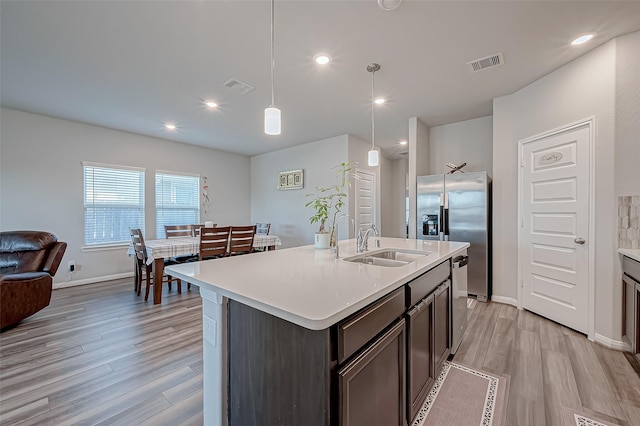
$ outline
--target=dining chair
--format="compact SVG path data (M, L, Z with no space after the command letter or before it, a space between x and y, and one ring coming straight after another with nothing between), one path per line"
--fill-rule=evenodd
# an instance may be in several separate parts
M144 240L141 229L137 228L130 228L130 233L135 254L135 284L134 291L136 291L138 296L141 294L142 280L146 280L145 302L148 300L149 292L153 276L152 265L148 261L148 257ZM176 281L178 286L178 292L181 293L181 280L167 275L164 275L168 278L162 282L166 282L170 285L171 281Z
M251 226L231 226L228 256L252 253L253 251L253 242L256 229L256 225Z
M256 234L261 234L268 235L270 230L270 223L256 223Z
M165 238L169 239L170 238L190 237L194 236L193 231L192 225L164 225L165 233Z
M227 226L228 227L201 228L200 239L199 259L200 261L208 259L223 257L227 255L227 250L231 228Z
M194 236L196 237L200 235L200 229L206 227L210 228L214 228L218 225L215 223L214 223L207 226L207 224L196 224L190 225L192 229L193 235Z

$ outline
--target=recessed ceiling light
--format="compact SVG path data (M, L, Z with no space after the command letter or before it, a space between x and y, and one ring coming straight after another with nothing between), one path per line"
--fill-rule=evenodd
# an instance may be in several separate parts
M585 34L587 35L583 35L575 39L571 42L571 45L579 45L587 42L593 38L595 36L592 34Z
M314 60L317 64L321 65L325 65L331 62L331 57L325 54L317 54L314 56Z
M398 143L401 145L406 145L409 143L405 140L403 140Z
M214 108L218 106L218 104L212 101L206 101L205 104L207 107Z
M385 103L385 99L383 98L376 98L374 102L379 105Z
M174 130L176 129L176 125L175 124L167 123L165 125L166 129L170 130Z

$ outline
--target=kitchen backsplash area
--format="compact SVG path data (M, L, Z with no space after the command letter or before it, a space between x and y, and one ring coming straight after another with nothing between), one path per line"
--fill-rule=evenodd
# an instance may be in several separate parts
M618 196L618 247L621 248L636 249L640 248L640 195L634 196Z

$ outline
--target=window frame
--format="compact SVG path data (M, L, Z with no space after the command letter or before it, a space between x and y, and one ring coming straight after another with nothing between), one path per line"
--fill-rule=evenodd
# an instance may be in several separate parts
M156 169L154 177L155 209L156 238L165 238L164 226L165 224L178 225L188 225L200 223L201 215L201 193L200 189L201 183L201 178L200 174ZM158 189L158 178L160 175L165 176L175 177L194 178L196 183L195 191L196 199L195 207L190 208L195 210L195 216L194 221L189 220L189 223L165 223L165 221L161 221L161 213L166 210L189 210L182 207L178 207L172 208L166 207L166 204L160 204Z
M90 233L87 226L88 222L88 209L95 208L100 206L117 210L119 206L124 206L120 209L132 208L139 211L138 218L138 223L132 224L127 224L128 228L135 227L140 227L144 233L145 226L146 204L146 169L139 167L82 161L83 181L83 250L87 250L125 246L131 243L129 234L118 236L121 238L116 241L108 241L94 242L97 240L89 241L88 237ZM138 198L138 203L128 204L121 204L117 203L109 204L105 203L101 204L95 202L95 191L92 191L92 195L88 198L87 175L87 168L135 172L140 174L137 177L139 184L137 192ZM99 228L95 224L98 220L94 218L94 229ZM87 202L89 198L93 198L91 203ZM134 191L129 195L136 195ZM95 179L93 187L95 189ZM120 221L120 229L122 224Z

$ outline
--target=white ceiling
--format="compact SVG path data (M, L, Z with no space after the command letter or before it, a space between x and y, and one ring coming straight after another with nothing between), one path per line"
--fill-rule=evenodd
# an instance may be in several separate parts
M266 136L263 132L263 111L270 103L270 1L4 1L0 3L0 85L2 106L243 154L254 155L347 133L371 142L371 75L365 67L375 61L382 67L376 74L376 95L388 98L387 103L376 108L376 141L391 157L399 153L398 140L408 138L408 118L416 116L430 127L492 114L492 98L510 94L618 35L640 30L640 1L404 1L396 11L382 11L374 0L344 1L275 1L275 104L282 110L283 131L281 136ZM466 62L499 52L504 53L505 65L473 74L467 70ZM255 86L255 90L244 96L222 85L233 77ZM595 40L577 48L568 45L575 35L595 31ZM317 52L326 52L334 58L330 66L320 67L311 62ZM202 105L205 99L215 100L220 107L213 112ZM168 121L177 123L178 130L170 133L163 126Z

